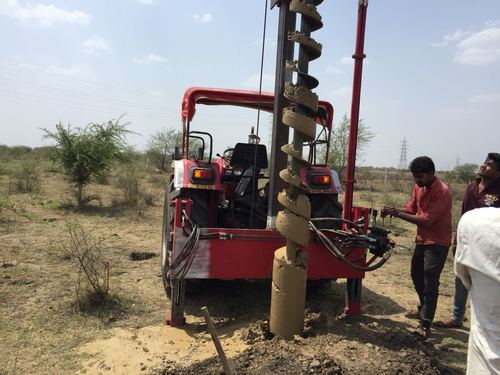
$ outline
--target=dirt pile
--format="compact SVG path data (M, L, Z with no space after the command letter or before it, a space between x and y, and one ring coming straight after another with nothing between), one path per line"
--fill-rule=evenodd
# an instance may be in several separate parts
M448 369L439 362L437 350L431 344L421 342L408 331L397 328L383 328L377 323L362 317L352 321L343 317L339 317L330 323L331 334L320 328L323 321L320 314L309 313L306 318L307 329L303 337L297 335L293 341L288 342L276 337L269 339L269 333L264 330L265 322L256 323L240 332L241 339L252 344L241 353L232 358L233 367L239 375L254 374L270 375L287 374L315 374L319 375L352 374L449 374L456 373ZM166 361L162 364L163 368L154 373L165 375L186 375L191 374L210 375L223 373L220 362L215 356L208 359L192 363L188 366L181 366L178 362Z

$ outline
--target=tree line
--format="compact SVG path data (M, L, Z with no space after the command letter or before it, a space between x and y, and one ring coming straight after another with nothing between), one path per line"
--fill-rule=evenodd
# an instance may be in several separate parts
M127 123L121 123L120 118L102 124L92 123L82 127L65 126L58 122L54 130L43 128L43 138L53 140L56 145L34 149L24 146L8 146L0 145L0 159L20 159L28 155L44 159L49 156L61 164L68 179L74 190L78 206L85 204L84 190L87 185L110 172L114 162L130 163L139 156L145 157L149 165L153 165L159 172L169 172L175 147L182 145L182 133L172 128L166 128L159 130L149 137L144 154L138 153L129 146L126 141L126 136L132 133ZM337 171L342 178L345 172L349 139L350 120L345 114L333 129L329 146L328 166ZM358 125L357 164L362 160L369 144L375 135L361 118ZM457 165L454 171L456 181L467 182L474 178L479 167L474 164ZM192 147L198 147L193 143Z

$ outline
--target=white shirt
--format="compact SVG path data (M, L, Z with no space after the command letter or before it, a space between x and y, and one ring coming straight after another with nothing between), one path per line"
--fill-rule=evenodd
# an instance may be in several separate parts
M459 223L457 233L457 248L455 258L455 273L470 291L471 301L471 325L469 341L467 365L467 374L475 375L486 374L500 374L500 208L489 207L472 210L464 214Z

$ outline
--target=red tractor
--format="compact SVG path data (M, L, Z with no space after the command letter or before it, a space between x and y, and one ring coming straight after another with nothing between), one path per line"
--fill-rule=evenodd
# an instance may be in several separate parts
M247 142L239 142L214 157L212 137L209 132L192 130L191 125L197 104L238 106L272 112L274 105L274 95L269 93L193 87L186 90L182 103L182 118L183 140L182 149L177 147L173 159L173 172L169 179L166 191L162 236L162 278L166 293L171 302L171 310L166 322L175 327L184 323L183 308L186 285L194 280L213 279L231 280L238 279L271 279L274 251L285 244L286 238L273 228L268 228L269 181L277 177L275 172L268 173L268 151L252 131ZM300 184L311 202L310 228L313 234L309 245L303 249L308 255L307 280L348 279L347 306L351 313L359 313L360 282L366 271L379 266L390 256L391 245L384 230L369 227L370 211L364 208L352 208L352 220L342 219L342 206L338 201L338 189L334 182L335 174L326 166L333 119L333 108L329 102L320 101L314 118L317 136L304 144L305 163L293 184ZM367 260L368 249L372 254L372 259Z

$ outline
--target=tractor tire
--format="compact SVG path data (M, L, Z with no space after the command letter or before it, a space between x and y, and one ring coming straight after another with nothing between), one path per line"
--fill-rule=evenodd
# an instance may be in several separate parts
M343 205L339 203L337 194L311 194L309 197L311 204L311 208L312 218L324 218L329 217L338 218L342 218ZM315 225L320 229L325 229L332 228L332 222L319 222Z
M162 280L166 295L170 300L172 289L171 282L168 276L168 272L173 245L172 241L173 221L173 210L170 204L175 195L175 190L173 184L173 175L170 175L167 181L167 186L165 190L164 206L163 211L162 236L161 261L161 270Z

